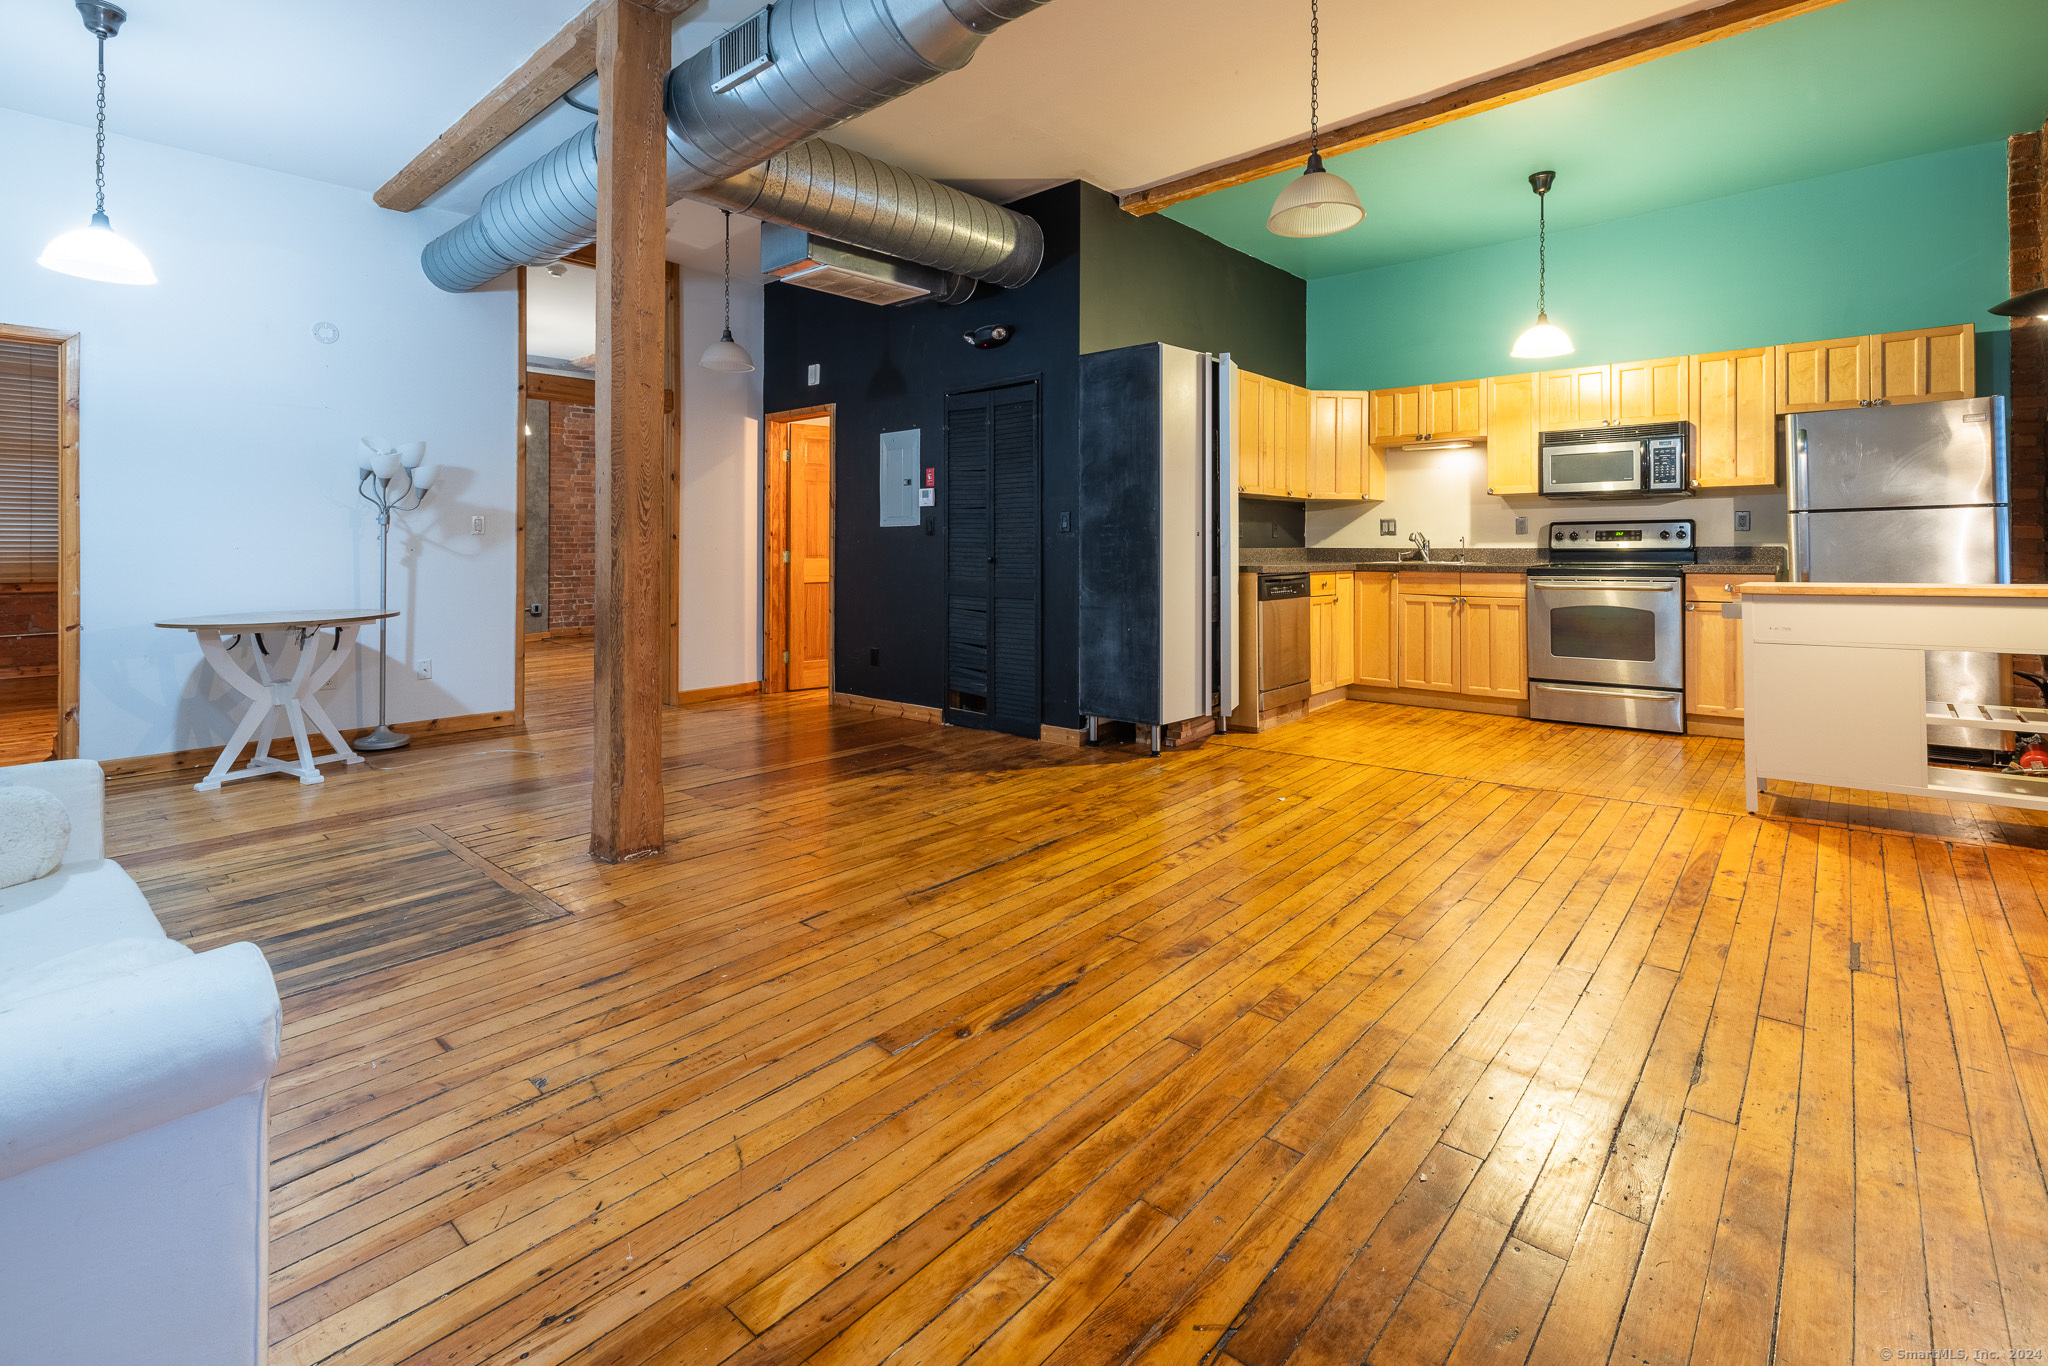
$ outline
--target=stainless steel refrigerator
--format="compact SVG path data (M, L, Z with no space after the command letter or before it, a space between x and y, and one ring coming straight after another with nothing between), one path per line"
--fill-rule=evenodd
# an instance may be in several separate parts
M1792 571L1795 580L1816 582L2009 583L2008 477L2005 398L1995 397L1868 407L1785 415L1782 444L1788 460ZM1940 700L1999 701L2004 677L1996 654L1929 654L1929 696ZM1968 747L1982 741L1963 728L1929 731L1932 743Z

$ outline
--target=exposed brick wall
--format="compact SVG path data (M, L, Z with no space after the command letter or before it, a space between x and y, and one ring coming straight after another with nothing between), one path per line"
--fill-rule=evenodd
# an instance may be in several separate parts
M0 585L0 678L30 676L55 672L57 656L57 595L54 591L22 592L13 585Z
M2012 552L2013 580L2020 582L2048 582L2048 475L2048 382L2048 322L2031 318L2013 320L2011 369L2010 450ZM2009 138L2009 196L2010 288L2015 294L2042 286L2048 279L2044 274L2044 230L2048 230L2043 199L2048 180L2043 174L2044 152L2048 152L2048 129Z
M595 416L593 408L557 402L549 404L549 587L548 624L550 630L592 627L594 622L595 540L596 489Z

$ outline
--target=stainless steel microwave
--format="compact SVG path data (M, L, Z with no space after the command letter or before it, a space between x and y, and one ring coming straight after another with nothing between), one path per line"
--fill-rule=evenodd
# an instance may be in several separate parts
M1690 472L1692 436L1689 422L1542 432L1539 438L1539 491L1543 496L1566 498L1647 498L1685 496L1692 492Z

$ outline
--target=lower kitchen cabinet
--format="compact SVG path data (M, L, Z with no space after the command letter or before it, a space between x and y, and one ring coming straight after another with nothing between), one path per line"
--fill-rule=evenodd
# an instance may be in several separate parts
M1469 597L1459 598L1460 691L1471 695L1518 699L1527 696L1526 629L1526 605L1524 597Z
M1721 604L1737 600L1736 590L1745 583L1772 581L1772 576L1720 576L1688 575L1685 586L1685 711L1690 715L1738 720L1743 716L1741 620L1722 617Z
M1353 619L1353 574L1346 572L1313 575L1310 605L1310 691L1312 695L1350 684L1355 678L1355 623Z
M1526 584L1521 575L1424 572L1401 575L1396 587L1399 627L1399 662L1397 687L1496 698L1526 697Z
M1397 687L1444 692L1459 691L1459 637L1457 573L1418 572L1398 576L1396 587L1399 649Z
M1395 602L1395 575L1391 573L1360 572L1353 575L1354 633L1354 682L1360 685L1390 687L1397 686L1398 635Z

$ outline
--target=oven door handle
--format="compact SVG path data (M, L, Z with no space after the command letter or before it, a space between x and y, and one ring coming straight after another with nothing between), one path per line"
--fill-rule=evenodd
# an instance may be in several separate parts
M1538 589L1561 590L1599 590L1616 589L1647 592L1673 592L1678 585L1676 581L1662 580L1594 579L1545 580L1533 578L1528 581L1529 587Z
M1532 688L1551 691L1606 696L1614 696L1655 700L1668 700L1677 695L1677 691L1645 691L1611 687L1581 687L1540 681L1531 683Z

